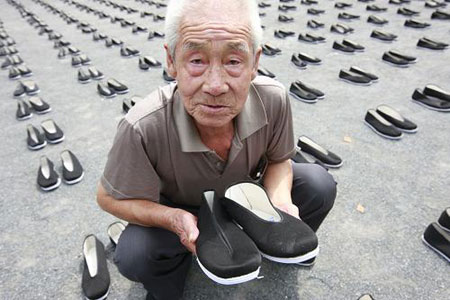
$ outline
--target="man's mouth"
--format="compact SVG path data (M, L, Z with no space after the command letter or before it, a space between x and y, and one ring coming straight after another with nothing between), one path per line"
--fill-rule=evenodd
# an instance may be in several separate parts
M202 109L206 112L209 113L216 113L220 112L226 108L226 106L222 105L213 105L201 104Z

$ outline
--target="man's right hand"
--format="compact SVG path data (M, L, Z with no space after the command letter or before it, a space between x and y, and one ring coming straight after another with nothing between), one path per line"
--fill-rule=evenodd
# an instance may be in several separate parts
M198 237L199 233L197 226L197 217L190 213L184 210L180 209L176 209L172 218L172 226L173 230L179 237L181 242L188 250L194 254L196 254L196 241Z

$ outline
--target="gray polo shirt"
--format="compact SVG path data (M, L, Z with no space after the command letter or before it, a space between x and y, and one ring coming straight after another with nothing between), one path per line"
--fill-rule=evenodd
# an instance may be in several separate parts
M269 78L261 76L254 79L249 90L249 95L242 111L235 119L235 132L227 161L222 160L215 152L203 144L192 118L186 111L177 89L176 83L160 88L135 105L119 123L113 145L109 153L101 183L108 193L116 199L145 199L159 202L160 194L177 204L200 206L202 191L213 188L221 197L229 185L242 180L251 180L250 176L264 155L269 162L280 162L290 158L295 152L291 108L286 90L280 83Z

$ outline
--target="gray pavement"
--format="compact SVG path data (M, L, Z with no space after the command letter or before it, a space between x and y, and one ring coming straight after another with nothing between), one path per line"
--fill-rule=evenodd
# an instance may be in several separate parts
M296 0L297 10L287 14L295 17L295 22L287 24L278 22L277 0L266 0L273 6L262 10L268 14L261 19L266 27L264 40L283 49L282 56L262 57L261 64L276 74L278 80L288 87L292 81L299 79L324 91L327 97L312 106L291 98L296 136L306 135L341 156L345 163L339 170L330 170L338 183L338 194L334 208L318 233L321 252L314 267L310 269L279 265L264 260L261 272L263 279L232 287L220 286L209 280L194 263L188 278L184 299L357 299L362 293L371 293L375 299L447 299L450 293L449 264L422 244L421 235L428 224L436 220L445 207L450 206L449 192L450 180L450 115L429 110L412 102L411 97L414 90L432 82L450 91L450 50L433 51L416 48L417 39L424 36L450 42L450 22L429 19L433 10L425 8L423 0L402 6L422 11L418 19L431 22L432 26L424 31L402 26L406 17L396 14L398 6L388 4L388 0L376 0L376 4L389 8L386 13L373 13L389 20L389 24L379 27L367 23L366 3L351 1L353 7L343 11L361 15L361 19L345 23L355 28L355 33L347 37L367 47L365 52L347 56L331 49L334 40L342 40L343 36L329 32L329 25L338 22L334 1L319 0L320 4L311 7L326 9L326 13L318 17L305 14L308 7ZM57 58L57 51L45 35L41 36L5 0L0 2L0 17L7 31L16 41L21 56L34 73L32 77L41 88L40 96L51 104L53 111L45 115L34 115L29 121L15 120L16 100L11 96L18 82L8 80L8 72L0 69L0 124L1 128L0 161L0 204L0 299L81 299L82 243L86 234L94 233L107 247L112 286L108 299L144 299L145 292L141 285L129 281L119 274L111 259L113 250L107 238L106 227L116 219L99 209L95 200L96 187L119 120L123 117L121 102L124 96L103 100L97 93L95 83L80 85L76 78L77 70L71 66L68 58L61 60ZM107 78L116 78L129 86L131 95L145 95L164 83L161 68L145 72L138 69L138 60L121 58L118 47L106 48L103 42L93 42L91 34L86 34L30 0L22 0L23 4L90 57L97 68L104 72ZM35 184L40 155L47 155L61 171L59 152L68 148L77 155L85 169L85 179L72 187L64 184L51 193L41 192ZM144 53L164 62L163 41L158 38L148 42L146 33L132 34L131 27L124 28L60 1L50 1L53 5L93 25L106 34L120 38ZM363 122L366 110L383 103L391 105L419 125L417 134L405 135L401 141L386 140L372 132ZM26 124L38 125L47 118L53 118L66 134L66 141L57 145L49 145L35 153L26 148ZM379 82L367 87L351 85L338 80L338 70L355 65L379 75ZM304 44L293 37L282 40L272 37L275 28L320 34L327 37L327 43L316 45ZM418 58L418 62L405 70L393 67L381 61L382 52L397 49ZM131 14L87 0L79 2L134 21L155 30L163 30L163 23ZM290 62L290 54L301 51L317 56L324 62L299 71ZM369 38L372 28L398 34L398 40L390 44ZM113 0L139 9L164 13L164 9L129 0ZM325 23L326 27L314 32L306 27L306 20L315 18ZM365 208L363 213L357 210L358 204ZM344 137L351 137L351 142L344 141Z

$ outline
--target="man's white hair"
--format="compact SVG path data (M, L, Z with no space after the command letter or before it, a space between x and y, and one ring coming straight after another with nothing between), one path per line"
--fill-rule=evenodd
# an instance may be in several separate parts
M170 0L166 10L165 29L165 41L173 58L175 55L175 50L178 39L178 34L179 26L187 5L191 4L198 1L206 1L204 0ZM235 1L239 1L246 4L250 23L252 44L254 53L261 43L263 32L257 4L255 0L233 0ZM214 0L217 1L229 1L227 0Z

